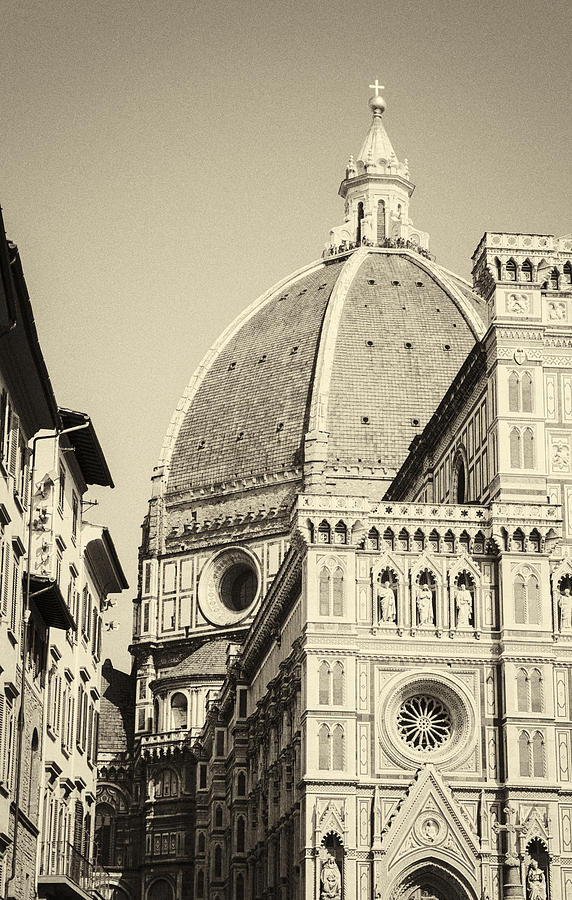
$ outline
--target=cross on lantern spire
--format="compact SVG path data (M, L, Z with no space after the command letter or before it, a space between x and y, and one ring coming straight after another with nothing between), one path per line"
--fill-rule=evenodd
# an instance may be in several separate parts
M377 78L376 79L374 83L375 84L370 84L369 87L370 89L375 91L375 96L378 97L380 92L380 91L385 89L385 86L380 84Z

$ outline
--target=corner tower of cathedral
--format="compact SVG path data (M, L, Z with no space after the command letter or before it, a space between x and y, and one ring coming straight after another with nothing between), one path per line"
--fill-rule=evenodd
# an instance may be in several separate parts
M143 531L133 644L136 684L134 749L102 750L100 772L107 810L115 791L118 844L105 862L118 890L145 900L278 900L503 900L569 900L572 895L571 683L572 639L572 237L487 232L475 250L472 285L442 267L429 255L427 235L413 227L408 211L413 188L406 163L398 162L383 123L384 102L377 81L370 103L373 120L356 163L351 159L340 190L347 212L323 254L261 295L230 325L200 363L175 411L153 479L153 494Z

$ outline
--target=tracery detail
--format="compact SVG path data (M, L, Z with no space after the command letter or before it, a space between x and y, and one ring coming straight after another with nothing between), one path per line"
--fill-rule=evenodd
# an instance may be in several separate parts
M435 698L427 695L416 695L405 700L400 707L397 718L398 731L401 737L410 747L419 751L430 751L440 747L451 737L451 719L448 711L442 702Z

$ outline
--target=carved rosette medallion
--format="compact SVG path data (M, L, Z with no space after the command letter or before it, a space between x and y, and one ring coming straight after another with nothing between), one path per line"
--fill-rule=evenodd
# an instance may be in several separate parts
M439 671L429 671L409 670L393 677L383 683L379 700L377 716L379 740L383 751L395 766L416 768L427 761L440 766L458 765L465 761L474 749L476 738L476 723L477 719L475 701L467 686L451 674Z

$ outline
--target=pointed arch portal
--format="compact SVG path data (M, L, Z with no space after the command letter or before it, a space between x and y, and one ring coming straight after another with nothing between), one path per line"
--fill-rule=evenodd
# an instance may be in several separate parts
M392 898L400 898L400 900L477 900L476 894L466 882L462 875L433 860L418 865L406 873L391 894Z

